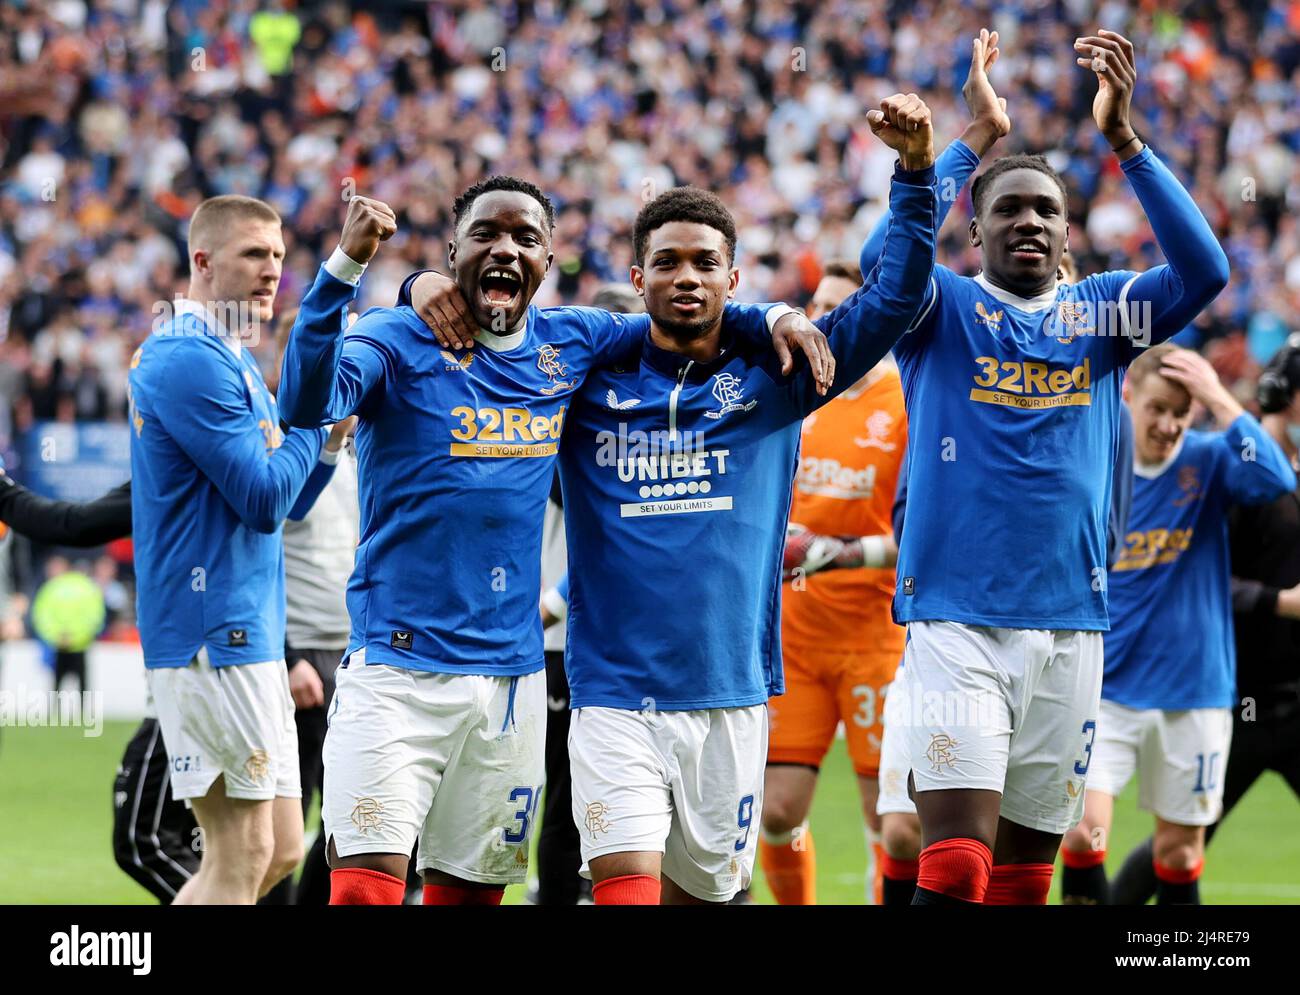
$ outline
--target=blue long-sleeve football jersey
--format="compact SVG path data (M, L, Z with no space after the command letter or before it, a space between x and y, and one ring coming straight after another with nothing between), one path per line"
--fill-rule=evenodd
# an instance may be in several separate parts
M880 263L860 289L817 323L826 331L837 360L836 385L827 397L818 397L807 369L784 378L773 355L733 339L716 359L705 364L655 346L646 335L637 357L593 372L573 405L560 465L569 556L569 606L566 661L573 708L596 706L664 711L755 705L783 691L780 639L781 559L803 417L855 382L880 360L917 311L933 265L937 211L933 169L897 174L890 194L893 216Z
M279 400L289 424L315 425L356 413L361 537L346 599L352 626L348 654L364 648L366 662L429 672L511 676L535 672L544 666L542 632L538 610L543 519L557 452L577 391L594 364L618 361L641 340L650 318L579 307L529 308L523 329L508 336L481 335L477 348L455 352L440 348L431 331L409 306L371 309L348 329L345 309L357 293L357 284L335 277L326 264L303 301L285 355ZM740 336L770 345L765 306L730 304L724 319Z
M1234 700L1236 663L1232 612L1228 517L1230 504L1264 504L1296 488L1296 478L1282 450L1250 414L1242 414L1222 434L1188 430L1178 451L1166 465L1151 471L1138 467L1134 476L1132 510L1122 551L1112 569L1110 582L1111 628L1105 637L1105 663L1102 697L1132 708L1187 709L1231 706Z
M937 157L934 164L938 207L937 225L941 230L948 214L968 180L980 164L980 158L972 149L959 139L954 139ZM884 240L892 215L887 207L871 230L860 252L859 267L862 274L870 273L879 262L884 245Z
M947 620L982 626L1082 630L1107 629L1106 540L1120 413L1122 376L1137 348L1155 343L1179 330L1227 284L1227 260L1195 203L1149 149L1122 163L1169 263L1140 274L1124 271L1101 273L1027 301L993 285L982 275L966 279L939 265L916 326L894 346L909 412L908 519L900 546L894 607L896 621Z
M204 645L216 667L280 659L284 650L284 584L281 524L316 466L326 433L323 429L282 434L275 402L249 349L233 349L218 333L218 326L195 305L152 334L134 354L128 378L131 413L132 512L139 625L147 668L184 667ZM327 469L313 477L319 486L330 477Z
M1123 550L1128 521L1131 515L1133 488L1133 474L1129 471L1133 464L1135 441L1131 416L1126 405L1120 404L1115 462L1112 479L1112 491L1107 522L1107 566L1111 568Z

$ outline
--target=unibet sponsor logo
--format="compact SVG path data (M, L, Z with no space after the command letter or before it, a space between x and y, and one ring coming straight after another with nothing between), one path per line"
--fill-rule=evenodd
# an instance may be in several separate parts
M450 455L457 456L497 458L550 456L556 454L563 427L565 407L552 416L533 415L528 409L519 407L494 408L488 407L476 409L459 405L451 410L451 416L458 421L451 431Z
M1125 544L1116 562L1111 568L1112 572L1142 569L1174 562L1190 545L1194 532L1192 528L1169 529L1157 528L1148 530L1130 532L1125 535Z
M1041 409L1061 406L1090 405L1090 361L1086 358L1082 364L1069 369L1043 362L1000 360L994 357L983 356L975 358L981 369L973 378L976 386L971 389L970 400L1024 409Z
M796 486L801 493L847 499L868 499L872 497L878 468L873 464L862 468L843 466L838 460L827 458L803 457L800 462Z
M726 475L730 449L716 449L681 452L677 451L619 459L616 464L619 481L638 484L637 493L643 501L620 504L620 518L701 512L732 510L731 496L710 496L714 485L709 478Z

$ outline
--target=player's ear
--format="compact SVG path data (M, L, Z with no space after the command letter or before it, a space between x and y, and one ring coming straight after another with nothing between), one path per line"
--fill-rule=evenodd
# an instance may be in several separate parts
M970 244L974 247L980 246L982 241L979 230L977 219L973 217L970 222L968 235Z
M1132 379L1131 372L1126 371L1122 385L1122 400L1127 404L1131 403L1131 394L1132 396L1131 383Z
M549 272L555 255L551 252L547 253L545 268L544 271L544 275Z
M454 271L455 267L456 251L456 242L454 239L448 241L448 261L450 268Z
M644 278L644 270L638 265L633 264L630 269L629 277L634 289L639 296L645 297Z
M192 271L205 277L209 275L211 270L211 260L210 253L204 249L197 249L192 253L191 267Z
M733 266L730 270L728 276L728 285L727 298L730 299L734 298L740 276L740 272L738 267Z

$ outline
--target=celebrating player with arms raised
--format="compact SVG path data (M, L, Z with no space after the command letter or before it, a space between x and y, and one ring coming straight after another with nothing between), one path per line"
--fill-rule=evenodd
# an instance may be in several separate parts
M823 403L806 372L786 378L768 356L732 339L720 322L723 303L736 287L734 220L716 196L681 187L650 202L636 218L633 281L654 322L637 358L592 374L572 410L561 466L570 557L567 664L574 712L570 735L573 807L597 904L724 902L749 883L761 813L769 695L781 693L780 564L802 418ZM864 286L817 323L828 330L844 386L853 384L875 365L912 319L926 289L934 255L937 208L929 111L915 95L896 95L872 113L872 128L901 156L890 196L893 218L881 260Z
M530 303L550 265L553 207L537 187L512 177L496 177L470 187L455 203L455 237L450 247L457 310L471 314L481 349L449 351L410 308L374 309L345 331L344 312L377 245L396 230L389 207L361 197L351 202L339 249L325 265L302 305L285 357L280 402L291 424L312 425L356 411L362 533L347 597L353 632L338 680L325 748L324 821L329 835L333 904L400 903L409 855L418 838L426 904L497 904L505 885L525 879L530 831L541 793L546 702L539 600L542 523L559 441L573 397L593 363L618 361L648 329L649 318L585 308L534 309ZM727 324L769 352L769 320L780 330L811 326L799 315L774 318L774 308L729 305Z
M922 317L894 348L908 402L910 502L897 565L896 617L909 625L902 680L912 706L904 728L924 840L915 903L1044 903L1060 836L1078 820L1096 720L1102 670L1101 631L1107 628L1106 527L1123 371L1140 347L1178 332L1227 282L1227 260L1195 204L1129 125L1129 106L1135 75L1132 43L1110 31L1075 42L1078 64L1090 67L1100 83L1092 114L1138 196L1169 263L1143 273L1107 272L1070 285L1057 280L1068 231L1064 183L1040 156L1002 158L974 183L970 243L981 248L983 273L970 280L938 266Z
M891 618L896 546L889 521L907 438L903 393L896 365L888 357L842 395L803 423L800 462L790 516L804 531L793 531L786 544L786 566L803 569L783 597L782 636L786 692L769 703L771 725L760 854L769 887L780 904L815 903L815 849L806 821L823 758L841 721L862 799L870 854L868 890L878 904L898 872L898 840L880 841L882 821L877 811L885 696L903 651L903 631ZM936 159L936 181L941 192L939 225L980 160L1011 128L1004 103L991 86L987 72L999 59L998 33L985 30L973 39L971 64L962 92L972 117L962 134ZM835 260L827 266L807 312L812 318L833 310L863 282L858 265ZM878 260L889 221L886 215L873 230L863 262ZM912 887L889 889L911 900L916 875L911 870ZM905 841L915 845L916 831Z

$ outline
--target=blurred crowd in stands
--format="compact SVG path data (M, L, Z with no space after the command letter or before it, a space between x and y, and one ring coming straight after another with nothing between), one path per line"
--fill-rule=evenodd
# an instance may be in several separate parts
M167 302L186 287L185 223L196 202L213 194L240 193L266 198L283 214L288 251L279 306L295 305L335 240L350 191L387 200L398 213L400 231L370 268L361 304L387 304L411 267L444 264L451 203L462 187L491 172L517 173L538 182L556 201L555 265L537 303L585 301L598 283L627 276L632 218L646 198L676 184L696 184L718 191L738 216L742 298L806 302L828 257L854 255L881 209L894 156L870 136L863 113L889 92L915 90L931 102L941 143L958 134L966 118L960 95L973 35L984 25L1002 33L994 85L1008 100L1014 130L997 151L1045 151L1071 187L1071 249L1084 273L1106 268L1144 268L1160 260L1148 227L1089 114L1096 84L1074 61L1073 38L1105 25L1136 42L1139 80L1134 103L1138 132L1187 183L1229 252L1233 282L1192 332L1226 380L1247 398L1259 368L1287 335L1300 298L1300 0L1225 0L1185 3L1076 0L580 0L404 2L397 0L6 0L0 7L0 454L34 421L125 420L125 364ZM964 197L945 228L940 260L967 273L978 263L965 238L970 203Z

